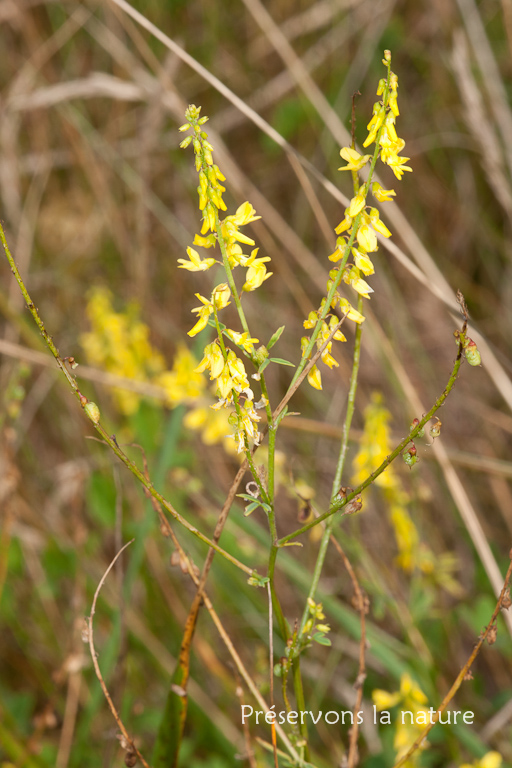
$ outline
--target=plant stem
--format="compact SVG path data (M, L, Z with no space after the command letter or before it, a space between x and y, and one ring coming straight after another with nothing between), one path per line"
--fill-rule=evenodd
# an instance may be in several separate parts
M372 473L353 491L344 498L334 501L328 510L310 523L279 540L279 545L283 546L289 541L306 532L315 526L341 510L354 498L375 481L396 458L401 452L417 435L443 404L454 386L462 360L463 347L459 343L459 350L447 386L432 407L415 428L411 430L408 434L386 458L376 470Z

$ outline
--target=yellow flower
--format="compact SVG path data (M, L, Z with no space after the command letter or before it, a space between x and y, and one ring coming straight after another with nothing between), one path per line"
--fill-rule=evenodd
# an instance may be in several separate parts
M347 318L359 324L365 321L364 316L354 309L346 299L342 297L338 297L337 301L339 305L340 310L343 314L347 314Z
M501 764L503 761L501 754L495 751L490 751L484 755L481 759L476 761L471 764L464 764L459 767L461 768L500 768Z
M388 190L383 189L381 185L377 182L373 182L371 186L372 186L372 192L376 199L380 202L392 201L392 197L396 196L396 192L392 189Z
M374 274L374 266L372 262L366 253L362 252L355 248L352 248L352 253L354 257L356 267L361 270L365 276L368 276Z
M350 266L345 268L343 275L344 282L350 285L362 296L369 299L369 293L373 292L373 289L361 278L358 267Z
M190 258L190 262L183 259L178 259L179 268L183 268L193 272L209 270L216 262L216 260L212 258L201 260L200 255L192 247L187 247L187 253Z
M365 197L363 193L359 192L353 199L352 197L349 207L346 212L346 216L352 217L352 218L356 217L359 212L364 208L365 202ZM337 234L339 229L336 229Z
M348 147L345 147L340 150L340 156L349 163L346 166L338 168L338 170L343 170L358 171L366 164L371 157L371 155L366 155L362 156L355 150Z
M375 208L370 208L368 215L371 223L372 227L386 238L391 237L391 233L389 230L380 219L379 211Z
M243 286L243 290L248 292L255 290L260 287L262 283L270 277L273 273L271 272L267 273L265 262L270 261L270 257L255 258L259 249L254 249L251 254L251 255L243 265L244 266L248 267L246 275L246 281Z
M212 380L217 378L223 371L225 363L221 348L217 342L213 342L205 347L204 352L204 356L201 362L193 371L199 373L205 370L210 370L210 377Z
M377 689L372 692L372 699L378 711L387 710L391 709L399 703L401 697L400 692L390 693L381 689Z
M357 232L357 241L361 249L366 252L371 252L376 251L378 247L377 240L375 233L371 227L366 224L362 224L359 228Z
M307 377L308 383L314 388L318 390L322 390L321 374L319 370L315 364L310 371Z
M252 205L248 202L244 202L241 206L238 207L234 216L233 219L237 226L242 226L255 221L261 219L261 216L257 216L255 210Z
M235 344L245 350L248 354L252 354L254 351L254 344L258 343L260 339L254 338L249 338L248 332L241 333L228 329L226 329L225 333Z
M343 232L350 229L353 220L351 216L349 216L347 212L349 210L347 209L345 216L343 220L335 229L336 234L340 235Z
M193 308L191 311L197 314L199 319L190 331L188 331L188 335L192 337L196 335L206 327L209 317L213 312L213 307L212 302L196 292L195 296L201 301L204 306L202 307Z

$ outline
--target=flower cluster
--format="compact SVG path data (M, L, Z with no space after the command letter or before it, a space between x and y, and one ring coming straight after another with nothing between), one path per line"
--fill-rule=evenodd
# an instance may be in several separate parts
M113 307L111 292L107 288L95 287L88 293L87 314L92 330L82 335L80 341L90 363L112 373L128 378L141 381L149 381L164 371L165 363L161 354L149 344L149 327L139 320L137 307L132 304L125 313L116 312ZM140 397L137 393L122 389L115 389L114 394L121 412L127 415L134 413L139 407Z
M251 337L243 313L232 273L237 266L246 269L242 291L250 292L260 287L271 275L267 270L268 257L258 257L258 248L253 248L249 255L244 254L243 245L255 246L255 242L241 231L242 227L259 219L252 205L248 201L239 206L234 215L220 216L228 209L221 195L226 189L221 183L225 178L213 161L211 144L203 127L208 118L200 116L200 109L191 104L186 111L187 122L179 130L192 132L179 144L183 148L193 144L196 169L199 175L198 197L203 219L201 231L194 238L193 245L208 249L219 245L227 281L214 287L210 299L195 293L202 305L192 310L199 318L188 334L194 336L204 329L210 321L217 330L217 339L205 346L203 358L195 372L208 371L215 384L218 402L211 408L234 407L235 411L230 414L229 422L235 429L234 436L239 453L249 448L249 439L257 445L260 438L257 425L260 419L255 408L253 394L242 359L231 349L226 347L225 340L229 340L251 359L255 357L255 345L259 340ZM202 258L194 248L190 247L186 251L190 260L178 259L179 266L190 271L206 271L218 262L213 258ZM240 332L221 326L217 314L229 304L235 302L244 330Z
M354 181L354 195L344 213L344 217L335 230L337 237L335 250L328 259L335 263L340 262L336 269L331 270L327 286L328 296L316 313L311 313L303 326L307 328L315 328L314 334L317 346L321 347L337 321L332 317L328 326L326 319L328 313L338 310L360 324L365 318L355 310L339 295L337 288L342 281L353 288L359 296L369 299L373 289L364 278L374 274L374 265L369 255L378 250L377 233L387 238L391 236L391 232L381 220L378 209L367 204L367 198L370 191L378 202L391 201L396 193L391 189L385 189L377 182L372 182L373 169L378 158L392 169L399 180L405 171L411 171L410 167L403 164L409 159L399 156L406 143L396 135L395 122L399 113L397 99L398 79L390 68L391 54L386 50L383 61L388 70L388 78L380 80L376 94L383 98L374 104L372 117L367 127L369 132L363 146L376 145L373 155L368 154L362 155L353 147L343 147L339 154L347 164L338 170L353 172ZM321 390L321 373L314 367L308 378L310 385ZM322 355L323 362L331 368L337 364L331 354L331 341ZM357 174L371 160L368 180L361 186ZM311 354L311 343L307 338L302 340L303 354ZM345 340L343 334L332 337L341 341Z
M434 566L434 554L420 542L419 533L407 509L410 499L392 465L375 480L375 484L383 488L387 499L391 522L399 554L396 559L398 565L406 572L412 572L415 567L426 573L430 573ZM390 412L383 406L381 394L373 393L371 402L364 411L364 430L360 442L359 450L354 460L355 473L352 479L356 486L370 475L386 458L392 451L391 433L389 428Z
M322 623L325 618L325 616L322 603L316 603L312 598L308 597L308 609L309 617L306 622L304 628L304 634L306 635L316 642L322 645L331 645L330 641L326 636L330 631L330 627L328 624Z

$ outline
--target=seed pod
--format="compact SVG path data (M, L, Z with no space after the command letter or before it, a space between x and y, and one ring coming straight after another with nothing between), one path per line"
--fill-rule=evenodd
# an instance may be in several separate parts
M410 427L410 432L416 428L419 424L420 423L419 419L416 418L411 422ZM423 427L418 431L417 436L419 437L423 437L424 435L424 427Z
M93 401L89 401L84 405L84 410L89 419L95 424L98 424L100 420L100 411L97 405Z
M433 439L435 439L440 436L442 423L437 417L437 420L435 424L431 427L429 431L430 435Z
M407 466L412 467L418 460L417 454L417 450L413 442L408 449L402 453L402 457Z
M475 366L481 365L481 356L478 350L476 343L472 339L468 339L468 343L465 347L465 355L470 365Z

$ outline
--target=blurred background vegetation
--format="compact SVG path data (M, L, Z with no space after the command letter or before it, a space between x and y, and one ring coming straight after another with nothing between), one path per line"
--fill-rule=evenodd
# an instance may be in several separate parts
M418 467L397 466L403 505L414 528L404 553L386 489L368 491L362 513L341 523L341 540L370 599L368 667L363 706L370 708L373 689L396 690L407 671L437 707L491 615L512 542L511 448L512 220L512 1L282 0L213 3L208 0L135 0L134 6L245 103L242 109L109 0L1 0L0 213L18 266L60 352L77 358L80 388L101 408L103 422L138 463L144 450L153 482L187 518L209 535L239 463L222 445L222 427L207 435L186 425L196 401L172 399L157 375L170 370L193 322L194 292L208 294L211 276L176 269L198 228L197 179L190 154L177 149L186 104L203 105L217 162L227 178L229 212L248 199L263 218L250 229L275 275L245 304L250 323L262 342L286 324L275 353L297 363L304 317L320 303L344 206L324 181L351 197L350 178L337 172L350 123L351 95L358 90L356 138L363 141L387 47L400 83L398 128L414 171L396 185L385 175L382 184L396 188L398 201L381 209L394 237L379 248L364 332L360 383L350 458L358 453L366 409L381 393L394 445L443 390L456 352L452 331L461 325L453 297L458 287L466 297L484 364L475 370L464 365L454 392L441 411L442 438L418 442ZM149 757L194 588L171 560L171 550L141 489L97 440L46 352L5 263L0 263L0 763L5 766L120 766L123 752L81 636L95 588L116 551L129 537L136 539L103 588L96 616L96 643L103 675L138 746ZM353 333L349 327L338 370L323 372L323 392L303 389L291 403L301 417L284 423L279 446L282 456L279 528L281 536L299 526L301 496L313 489L319 510L328 503L347 395ZM255 741L256 756L248 760L240 716L239 682L224 646L205 613L194 641L190 710L181 764L190 768L272 764ZM459 767L495 750L512 766L512 625L500 619L496 645L484 648L453 707L475 711L474 727L435 728L420 764ZM348 574L332 552L319 590L334 645L310 650L303 665L309 709L348 709L353 705L360 629ZM266 593L253 588L226 562L217 557L207 586L221 619L264 696L269 691ZM289 622L301 615L317 545L315 533L279 558L279 588ZM221 545L264 573L269 534L261 510L247 519L235 504ZM368 768L393 764L393 729L366 723L360 741L361 764ZM341 765L349 727L319 725L312 735L317 765ZM107 296L109 323L99 315L96 356L84 336L95 327L90 297ZM137 380L147 397L120 396L104 372ZM275 405L285 390L292 369L276 366L269 374ZM255 124L252 109L301 156L280 145ZM177 530L198 564L206 550ZM318 169L316 176L300 163L302 157ZM266 729L251 727L253 734L269 739ZM204 337L191 348L200 358Z

